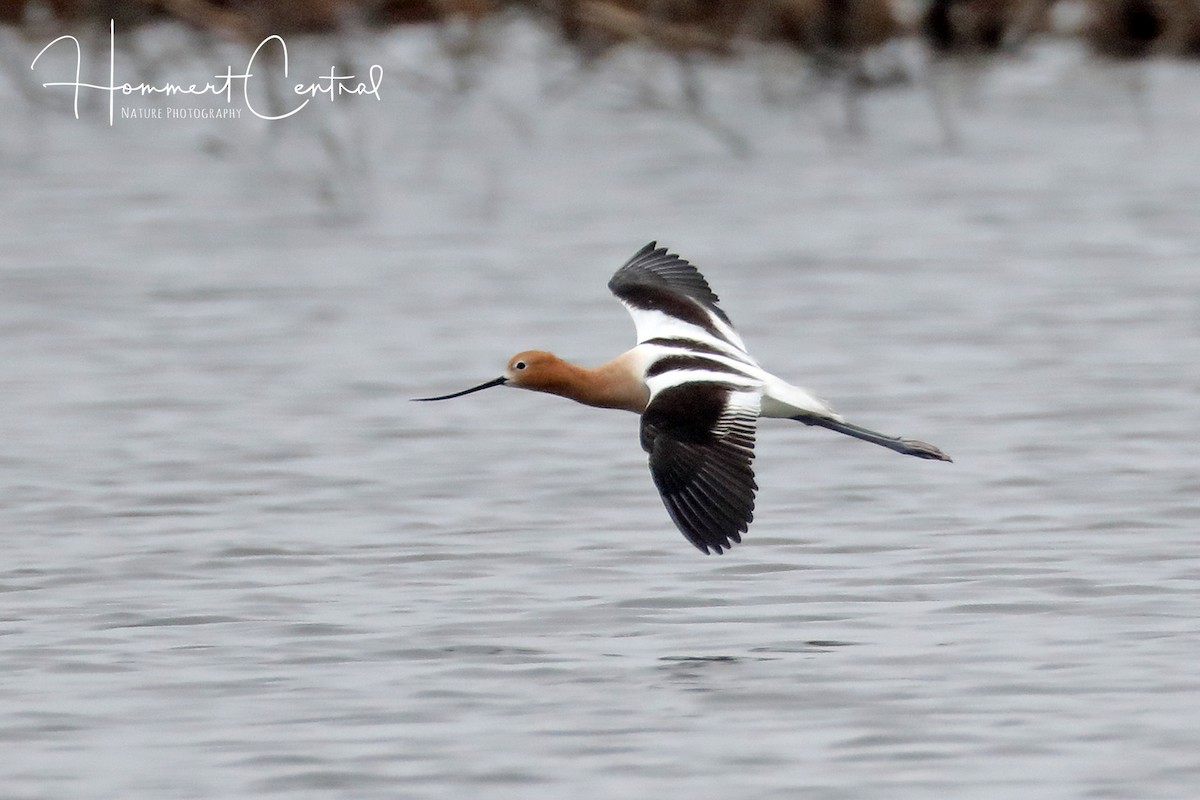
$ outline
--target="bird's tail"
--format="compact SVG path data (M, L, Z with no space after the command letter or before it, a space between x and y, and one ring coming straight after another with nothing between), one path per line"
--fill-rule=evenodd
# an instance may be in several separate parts
M885 447L900 453L920 458L951 462L951 458L936 446L919 440L888 436L866 428L849 423L813 415L800 415L792 418L807 425L823 427L836 432Z

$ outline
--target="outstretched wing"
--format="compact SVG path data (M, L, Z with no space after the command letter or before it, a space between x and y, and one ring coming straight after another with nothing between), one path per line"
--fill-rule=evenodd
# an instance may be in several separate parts
M690 542L705 553L724 551L740 540L753 518L754 498L757 487L753 476L752 461L761 390L708 380L697 380L667 386L654 394L641 420L641 444L649 454L649 466L655 484L673 521Z
M718 298L699 271L687 261L652 242L644 247L614 274L608 285L613 294L626 306L634 321L639 344L659 339L698 342L727 353L745 355L745 346L726 314L718 305Z

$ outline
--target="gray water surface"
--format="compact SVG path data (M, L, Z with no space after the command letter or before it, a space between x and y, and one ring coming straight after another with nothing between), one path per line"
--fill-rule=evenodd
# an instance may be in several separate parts
M305 131L235 123L104 123L31 108L6 142L0 263L0 794L7 798L186 798L190 797L1191 798L1200 782L1200 161L1200 75L1193 66L1152 62L1134 80L1060 45L996 67L967 99L950 98L963 143L945 149L926 95L913 86L868 97L864 138L849 143L836 133L836 93L776 106L762 98L754 64L712 69L712 106L752 144L746 157L685 116L639 105L638 62L609 64L558 104L542 107L533 78L544 55L520 32L498 56L497 76L439 116L440 98L399 88L357 121L369 167L352 182ZM505 389L429 406L407 398L457 390L497 375L511 352L535 346L593 365L632 345L632 325L604 287L612 269L652 237L698 264L762 364L830 399L853 422L937 442L957 463L928 463L800 425L765 420L759 429L757 518L744 543L722 557L700 555L672 527L647 475L634 416ZM396 59L423 43L402 39L379 56Z

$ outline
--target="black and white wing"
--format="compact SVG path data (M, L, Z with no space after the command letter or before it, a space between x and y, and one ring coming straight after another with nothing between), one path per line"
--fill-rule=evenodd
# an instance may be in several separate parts
M641 420L641 444L649 454L649 465L653 480L673 521L691 543L704 552L721 552L739 541L752 520L756 487L752 464L761 390L712 380L696 380L669 384L654 392Z
M613 294L623 303L633 318L639 344L684 342L754 363L746 352L744 343L727 316L718 305L718 298L699 271L687 261L652 242L644 247L614 274L608 285Z

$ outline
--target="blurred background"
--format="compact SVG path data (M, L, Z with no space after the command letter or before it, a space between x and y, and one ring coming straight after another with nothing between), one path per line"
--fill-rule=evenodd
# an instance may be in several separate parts
M252 2L0 2L0 676L0 793L7 798L374 797L1012 798L1189 797L1200 780L1200 623L1200 159L1200 8L1195 0L884 0ZM652 238L698 265L763 365L828 399L852 422L937 443L956 463L931 464L798 425L764 421L757 442L758 511L744 543L719 558L696 553L671 525L647 474L635 417L503 389L437 404L408 403L494 378L514 351L536 347L594 365L633 345L632 325L604 286L614 269ZM170 94L138 88L215 84L248 70L228 93ZM380 75L376 93L324 93L336 74L347 90Z

